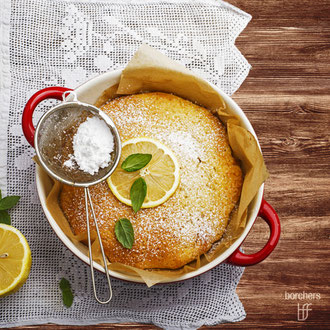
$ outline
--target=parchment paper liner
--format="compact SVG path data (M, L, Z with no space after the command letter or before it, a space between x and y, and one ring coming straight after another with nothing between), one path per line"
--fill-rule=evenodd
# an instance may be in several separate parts
M196 260L177 270L144 270L118 263L109 263L109 268L126 274L140 277L149 287L162 281L170 280L183 274L197 269L222 253L241 235L246 225L247 214L249 205L268 176L264 161L255 139L252 134L242 127L239 118L231 114L229 108L221 97L204 81L185 67L146 45L142 45L123 71L119 85L111 86L102 93L94 91L101 94L95 105L99 107L110 99L123 94L132 94L149 91L160 91L174 94L194 102L208 109L226 125L230 145L236 158L240 161L244 176L244 180L238 208L233 212L225 233L222 239L214 244L210 251ZM74 235L59 205L58 200L61 187L60 182L55 182L47 197L46 203L49 211L62 230L72 241L76 245L88 255L87 247L81 244L86 242L86 235ZM95 262L103 264L98 241L94 240L92 247Z

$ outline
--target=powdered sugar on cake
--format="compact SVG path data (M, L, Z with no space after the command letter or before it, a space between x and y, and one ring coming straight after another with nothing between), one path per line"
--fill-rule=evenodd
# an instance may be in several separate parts
M197 160L200 156L201 144L192 136L190 132L180 131L173 131L168 134L161 133L160 131L159 136L162 140L166 140L173 150L175 147L176 154L180 154L188 159L193 159Z

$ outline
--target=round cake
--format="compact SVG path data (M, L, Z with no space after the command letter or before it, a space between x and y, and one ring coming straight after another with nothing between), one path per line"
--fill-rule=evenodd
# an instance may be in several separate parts
M174 194L164 204L151 208L144 208L135 213L131 207L119 201L112 193L106 182L90 187L90 191L99 225L105 252L110 262L117 262L143 269L158 268L177 269L192 261L209 250L214 242L218 241L223 235L232 211L239 199L242 183L242 171L232 155L225 128L218 118L206 109L171 94L155 92L120 97L108 102L101 109L110 116L117 127L123 141L138 137L149 137L160 141L174 152L180 165L180 183ZM75 234L80 234L86 232L84 193L83 189L64 185L59 197L59 203ZM124 248L116 238L114 228L116 222L123 217L129 219L133 226L135 239L132 249Z

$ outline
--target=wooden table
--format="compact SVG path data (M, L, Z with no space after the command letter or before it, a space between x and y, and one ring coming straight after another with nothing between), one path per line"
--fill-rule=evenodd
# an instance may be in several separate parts
M246 269L237 290L247 313L246 319L238 323L221 325L213 328L230 328L263 329L283 326L287 328L330 328L330 307L329 288L330 266L329 258L330 242L330 201L329 197L330 175L329 127L330 123L330 2L326 0L230 0L229 2L251 14L253 19L237 40L237 46L253 67L248 77L234 97L247 115L258 135L268 169L271 175L266 184L265 191L265 198L278 212L282 225L282 234L279 244L270 257L260 264ZM268 238L268 228L262 220L258 220L244 245L245 251L251 253L261 248ZM132 324L88 326L91 329L157 329L153 326ZM285 293L319 293L322 299L306 300L285 300ZM312 303L308 318L304 321L297 322L297 303ZM40 328L47 329L68 329L73 327L48 325ZM39 327L24 327L34 329Z

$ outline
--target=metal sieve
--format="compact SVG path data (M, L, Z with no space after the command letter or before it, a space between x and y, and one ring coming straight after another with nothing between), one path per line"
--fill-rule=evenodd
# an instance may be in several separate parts
M60 91L52 98L57 98L62 97L63 102L47 111L40 119L34 133L34 128L32 122L32 114L35 107L40 101L35 104L27 104L24 110L22 119L23 131L27 139L30 143L35 148L40 164L50 176L63 183L73 186L84 187L87 232L91 277L95 299L102 304L108 303L112 297L112 292L107 263L99 230L98 224L89 190L89 187L103 181L113 173L117 166L121 155L121 141L118 131L110 117L95 106L78 101L75 92L70 90ZM107 167L99 169L98 172L92 175L79 169L78 166L71 167L63 166L64 162L73 152L73 138L79 126L89 118L95 116L104 121L110 129L114 139L114 150L110 155L110 161ZM102 256L109 289L109 296L107 300L103 301L98 298L95 282L89 217L89 205L95 226Z

